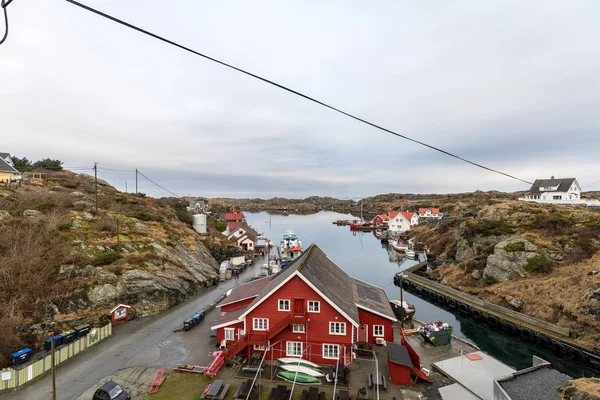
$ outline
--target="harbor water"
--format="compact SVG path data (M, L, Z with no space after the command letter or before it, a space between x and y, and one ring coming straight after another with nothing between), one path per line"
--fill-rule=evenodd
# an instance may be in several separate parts
M338 226L331 223L336 220L355 219L352 215L323 211L318 213L305 215L294 214L286 215L265 213L245 213L246 219L258 231L278 244L286 230L293 229L301 241L304 249L314 242L339 266L351 276L383 288L390 300L400 298L400 288L393 284L393 278L396 273L416 264L417 261L400 257L390 248L383 244L370 232L351 233L348 226ZM404 291L403 299L416 307L416 318L425 322L444 321L452 326L455 335L473 342L483 350L513 368L522 369L532 366L532 356L536 355L551 362L556 369L573 377L590 376L599 376L600 372L566 358L554 354L551 350L538 347L534 344L514 336L503 333L499 328L492 328L483 323L464 316L452 309L448 309Z

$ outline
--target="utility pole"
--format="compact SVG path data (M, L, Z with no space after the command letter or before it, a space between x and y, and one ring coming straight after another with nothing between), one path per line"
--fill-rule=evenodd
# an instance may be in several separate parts
M126 193L128 193L127 182L127 180L125 183Z
M96 215L98 212L98 191L97 172L97 164L95 161L94 165L95 181L95 207Z
M51 353L52 375L52 400L56 400L56 384L55 363L55 333L53 332L51 340Z
M135 183L136 189L136 196L138 193L138 169L136 168L135 172L136 172L135 176L135 180L136 184Z
M120 244L120 240L119 225L119 219L120 218L116 217L117 236L117 243Z

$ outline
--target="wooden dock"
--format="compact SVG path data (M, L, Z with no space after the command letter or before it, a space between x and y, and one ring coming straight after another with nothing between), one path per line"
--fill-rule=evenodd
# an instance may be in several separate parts
M440 302L465 314L469 314L478 319L483 319L490 325L495 326L510 334L516 334L525 339L534 340L540 344L551 348L557 353L567 355L579 361L590 361L600 364L600 354L596 354L574 343L569 337L570 333L569 329L561 327L549 322L529 316L524 314L480 299L413 273L428 263L423 262L397 274L394 278L395 284L400 281L399 274L403 274L402 279L405 288L409 291L431 297Z

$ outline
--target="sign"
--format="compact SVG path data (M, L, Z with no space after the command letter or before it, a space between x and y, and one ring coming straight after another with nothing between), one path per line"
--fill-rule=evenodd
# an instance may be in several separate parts
M117 309L114 314L114 319L121 319L126 317L127 313L127 309L123 308L119 309Z
M2 381L6 381L11 380L11 373L10 371L8 372L2 372L1 379Z

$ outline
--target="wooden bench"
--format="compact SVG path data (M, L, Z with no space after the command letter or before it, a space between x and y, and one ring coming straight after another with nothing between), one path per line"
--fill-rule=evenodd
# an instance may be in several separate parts
M230 387L230 385L228 382L223 388L220 395L218 396L218 400L224 400L225 397Z

